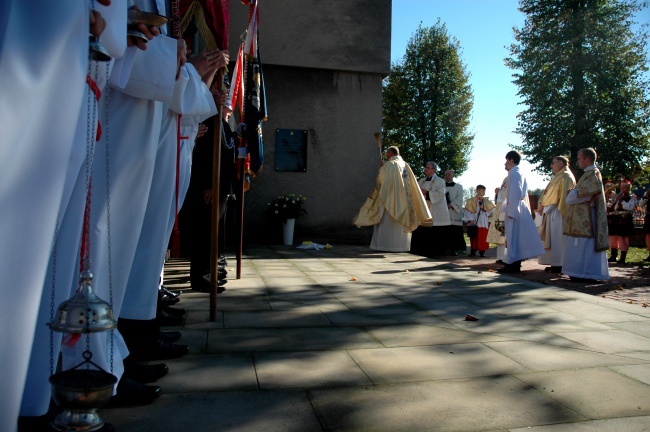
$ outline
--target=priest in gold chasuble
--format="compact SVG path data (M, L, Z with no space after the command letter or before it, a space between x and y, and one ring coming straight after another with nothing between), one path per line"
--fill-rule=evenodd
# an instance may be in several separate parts
M387 151L388 160L382 166L376 179L374 189L354 219L354 224L358 226L374 226L370 248L375 250L393 252L406 252L410 250L411 232L424 222L431 222L431 215L416 179L410 167L399 155L399 148L392 146Z
M566 202L567 192L575 186L575 179L569 168L569 160L563 156L556 156L550 166L554 176L547 186L541 197L537 212L543 216L542 224L539 228L540 235L544 243L545 253L538 260L539 264L549 265L544 271L554 273L560 273L562 268L563 238L563 231L564 223L569 207Z
M606 207L601 173L595 165L596 153L593 148L585 148L578 151L578 165L585 171L576 186L567 196L568 211L564 227L565 240L563 259L563 273L578 281L591 280L609 280L609 273L606 252L609 247Z

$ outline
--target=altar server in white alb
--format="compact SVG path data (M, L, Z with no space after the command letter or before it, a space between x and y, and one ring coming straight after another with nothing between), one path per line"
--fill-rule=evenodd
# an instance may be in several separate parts
M89 7L85 1L47 2L32 0L5 0L0 3L0 123L2 134L0 141L0 255L1 294L0 315L3 330L0 335L0 386L3 396L0 405L0 431L14 431L16 427L29 361L45 275L52 246L77 124L82 106L88 62Z
M569 168L568 158L564 156L556 156L553 160L551 167L554 177L548 185L540 198L537 212L544 217L539 230L546 252L537 260L541 264L550 266L545 268L545 272L558 273L562 272L563 248L563 238L564 220L567 214L568 206L566 201L567 191L575 187L575 179Z
M450 217L445 196L445 181L437 175L438 165L432 161L428 161L425 166L425 177L418 180L418 184L428 206L432 219L432 223L428 226L421 226L412 233L411 248L411 253L432 257L443 255L446 248L446 237L450 223Z
M126 0L112 0L111 6L96 5L97 22L103 17L106 24L101 40L112 57L111 61L91 61L85 82L86 86L81 112L78 120L58 217L57 236L49 261L43 292L20 415L24 417L34 417L46 414L50 404L51 386L48 379L51 373L50 358L50 329L46 325L50 320L51 310L72 296L79 283L78 266L82 233L88 176L86 161L93 159L95 142L98 135L98 112L100 104L106 100L104 94L108 76L115 86L124 85L137 48L127 49L127 11ZM52 336L52 354L55 369L59 353L62 334L54 332ZM105 126L99 133L109 133ZM21 418L22 422L29 422L27 418Z
M447 229L446 241L447 243L446 248L452 256L456 256L458 251L466 251L466 245L463 230L463 201L464 191L462 185L454 181L455 171L450 169L445 171L445 196L450 219L450 225Z
M181 74L174 87L174 96L163 121L156 157L154 173L149 193L145 215L127 285L123 304L120 314L119 328L125 339L131 353L139 360L146 360L151 353L160 354L161 347L157 325L149 321L156 319L159 280L171 232L169 225L170 215L175 208L177 174L176 170L178 145L190 137L179 134L182 130L179 117L186 119L194 118L198 130L198 122L217 114L217 108L212 94L200 74L209 74L209 85L217 70L227 64L228 56L217 50L214 54L210 53L211 62L206 66L208 70L197 71L193 65L189 63L182 67ZM181 356L187 352L184 345L164 345L169 352L163 353L165 357ZM189 166L182 166L179 159L179 167L188 170ZM224 93L221 103L226 102Z
M504 267L498 270L501 273L519 273L521 269L521 262L526 259L537 257L544 253L544 248L533 220L531 212L526 200L528 193L528 187L526 179L520 172L519 165L521 158L521 154L513 150L506 154L505 168L508 172L508 192L505 204L505 227L507 242L507 250Z
M134 255L142 226L152 180L162 121L166 111L164 103L171 103L177 73L185 61L185 43L164 35L160 35L147 43L147 50L137 53L127 84L123 89L113 87L108 103L109 118L102 117L101 122L110 126L110 140L102 139L97 146L93 169L93 173L105 173L109 169L110 217L110 239L108 231L108 213L106 176L98 175L94 176L91 219L91 248L92 270L94 276L93 287L100 298L110 299L109 287L112 287L113 308L114 316L119 316ZM123 360L129 353L124 341L118 331L114 331L115 339L111 340L110 332L91 334L91 347L94 361L106 370L112 370L119 379L115 403L144 404L152 401L162 393L160 387L140 385L122 377L124 370ZM66 370L80 363L85 344L79 343L71 349L64 347L63 365ZM164 0L156 0L154 10L146 11L166 15ZM111 244L110 271L108 251ZM108 159L97 155L105 155L108 146Z
M493 213L495 206L485 195L486 187L479 184L476 188L476 195L468 200L465 206L464 219L467 223L468 231L468 235L470 238L470 252L469 256L476 256L477 251L481 257L485 257L485 252L489 247L487 240L489 224L489 218ZM472 229L475 232L471 233Z
M495 188L495 200L496 206L491 218L492 220L488 229L487 242L490 243L496 244L496 264L505 264L504 260L506 253L505 219L504 206L507 196L507 184L508 178L506 175L500 187Z

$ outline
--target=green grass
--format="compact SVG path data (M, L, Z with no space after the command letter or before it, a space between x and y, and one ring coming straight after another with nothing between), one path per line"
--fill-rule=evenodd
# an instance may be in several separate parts
M649 261L644 261L647 256L648 258L648 249L644 248L634 247L630 247L626 259L626 264L647 264ZM608 251L608 258L610 255Z

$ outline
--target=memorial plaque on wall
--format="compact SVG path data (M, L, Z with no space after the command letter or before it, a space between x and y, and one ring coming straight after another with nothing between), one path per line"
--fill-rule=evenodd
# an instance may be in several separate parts
M276 171L281 172L306 172L307 164L307 148L308 134L306 130L286 129L276 129Z

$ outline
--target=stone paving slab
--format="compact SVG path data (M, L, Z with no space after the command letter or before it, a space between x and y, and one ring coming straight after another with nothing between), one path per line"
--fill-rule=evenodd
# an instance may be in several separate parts
M313 388L347 386L366 385L373 383L346 351L313 351L311 352L260 353L254 355L255 365L259 381L259 385L262 390L298 388Z
M374 383L398 383L441 380L485 376L494 376L511 374L530 371L529 369L479 343L466 343L444 345L409 347L403 347L384 349L347 350Z
M500 332L494 333L495 336L499 336L507 340L513 340L533 342L537 343L550 345L558 347L566 347L589 351L596 351L591 348L550 332L539 330L528 332Z
M633 321L638 322L643 322L647 321L646 317L622 311L606 306L593 304L582 301L570 301L561 303L555 303L548 307L558 311L569 313L574 316L583 317L595 322L604 323L627 322Z
M570 339L605 353L620 353L632 351L650 351L650 344L648 338L646 337L622 330L611 330L607 331L592 331L574 332L570 333L564 332L558 333L564 337Z
M213 353L279 351L298 351L338 349L369 348L379 347L380 343L363 330L352 327L337 327L321 328L313 327L311 328L280 328L258 329L237 329L209 330L208 335L208 341L207 352Z
M650 322L646 319L645 321L639 322L635 320L630 320L634 322L622 322L608 323L609 326L615 328L619 329L645 337L650 339Z
M483 342L505 340L506 338L498 336L465 331L453 328L435 326L415 325L397 325L391 326L371 327L367 328L368 333L381 342L383 346L388 347L418 346L421 345L439 345L457 343L462 343Z
M277 391L271 392L247 391L249 392L225 392L164 394L149 406L127 409L108 409L102 411L102 417L120 432L169 432L173 431L214 432L218 431L239 432L263 431L267 432L301 432L322 430L318 420L314 413L309 399L304 392Z
M330 325L330 321L318 310L305 310L301 311L289 310L282 313L275 311L230 311L224 313L225 328L266 328L271 327L275 328L282 327L321 327Z
M174 393L214 392L248 390L257 390L258 386L255 367L250 354L235 354L207 355L188 355L181 358L165 361L171 372L156 384L163 386L165 394Z
M650 385L650 364L642 364L638 365L612 366L609 368L622 374L635 379L644 383Z
M476 431L487 431L535 425L584 420L585 417L513 377L494 377L366 387L353 387L310 391L311 400L326 431L346 430L361 431L457 431L461 432Z
M607 368L597 367L593 368L519 374L516 377L536 388L540 392L566 406L583 416L592 419L610 418L632 416L650 416L650 387L634 379L623 376L617 372Z
M516 340L517 341L485 342L485 345L534 371L541 371L578 368L643 363L643 360L634 360L626 357L586 350L548 345L532 342Z
M650 432L650 416L641 416L639 417L631 417L586 421L545 426L536 426L532 427L508 429L509 432Z
M230 257L228 290L218 296L216 322L209 322L209 295L187 292L178 306L189 310L180 342L190 344L190 355L167 362L172 372L158 382L164 394L150 406L133 409L105 409L101 414L121 432L166 430L219 431L484 431L537 430L543 432L574 430L643 431L650 419L650 308L602 297L599 286L574 289L568 284L553 286L551 281L500 275L462 257L458 261L425 259L404 253L386 254L360 246L338 246L326 251L305 251L286 246L257 246L248 248L242 264L242 280L235 279L235 259ZM187 267L172 261L168 286L172 289L188 289ZM468 312L480 320L465 321Z

